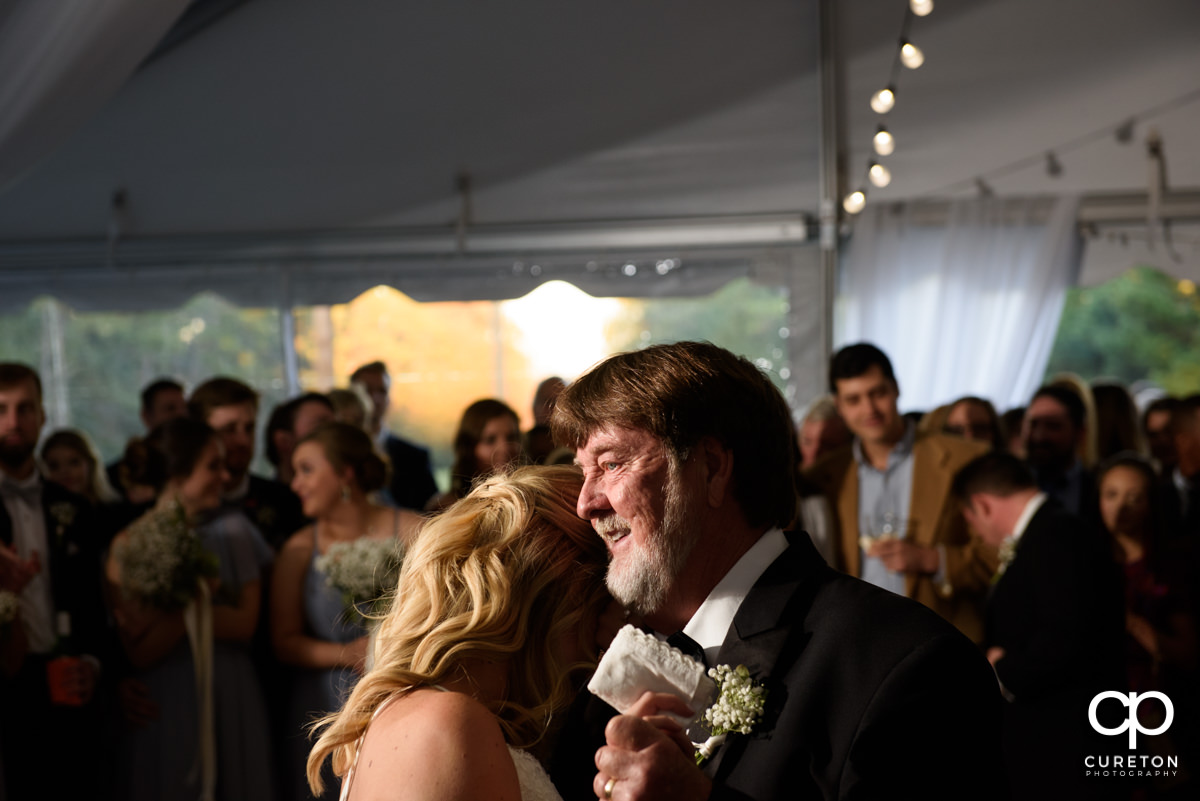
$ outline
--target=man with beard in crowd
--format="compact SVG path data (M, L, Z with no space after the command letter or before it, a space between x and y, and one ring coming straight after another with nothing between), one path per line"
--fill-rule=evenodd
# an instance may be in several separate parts
M1084 404L1077 394L1064 386L1052 384L1038 388L1027 408L1023 425L1027 461L1033 470L1039 488L1071 514L1087 519L1094 519L1096 503L1096 490L1094 478L1083 465L1078 455L1080 446L1086 434L1086 413Z

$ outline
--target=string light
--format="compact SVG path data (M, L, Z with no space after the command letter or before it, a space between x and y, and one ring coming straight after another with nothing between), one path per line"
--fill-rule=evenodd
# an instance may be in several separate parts
M865 206L866 198L865 190L861 189L857 189L846 196L842 204L845 211L849 214L856 215L862 211Z
M890 155L894 152L895 144L894 138L885 126L880 125L873 139L874 149L877 154L881 156L886 156Z
M910 8L914 15L922 17L929 15L933 11L934 5L933 0L910 0Z
M906 67L914 70L920 67L924 62L924 55L922 51L914 45L907 41L903 41L900 47L899 56L902 64Z
M868 172L868 176L872 184L879 188L886 187L891 181L891 172L884 166L874 161L869 167Z
M870 101L871 108L877 113L882 114L887 114L894 108L895 102L895 90L893 86L889 85L873 94Z

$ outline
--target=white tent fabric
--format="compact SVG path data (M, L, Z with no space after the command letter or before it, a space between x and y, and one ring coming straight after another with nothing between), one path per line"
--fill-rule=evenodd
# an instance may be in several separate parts
M82 3L66 0L5 0L0 3L0 111L0 192L60 145L77 127L99 110L124 83L189 4L190 0L92 0Z
M1044 201L980 200L954 202L944 227L922 224L918 206L874 207L865 211L846 255L840 290L841 315L835 336L838 346L859 341L872 341L890 355L900 384L902 408L926 411L967 394L988 398L1000 409L1025 404L1041 380L1061 314L1066 289L1074 283L1079 267L1079 239L1076 226L1077 198L1056 200L1047 218Z

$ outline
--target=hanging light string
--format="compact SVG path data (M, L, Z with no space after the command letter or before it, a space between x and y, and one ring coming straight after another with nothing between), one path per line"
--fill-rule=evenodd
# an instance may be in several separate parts
M991 170L921 194L922 198L947 194L981 185L988 186L995 180L1032 167L1041 166L1052 177L1059 177L1064 169L1058 157L1112 136L1121 144L1132 142L1134 125L1200 100L1200 88L1187 93L1128 116L1115 123L1110 124Z
M879 160L892 154L895 148L895 141L887 126L890 115L895 106L897 87L903 69L918 69L924 62L924 54L910 39L909 33L914 17L926 17L933 9L933 0L909 0L906 6L887 84L872 95L870 99L871 108L883 118L872 138L872 146L876 156L868 161L863 182L843 199L843 209L850 214L858 214L865 206L868 186L885 187L891 182L891 170Z

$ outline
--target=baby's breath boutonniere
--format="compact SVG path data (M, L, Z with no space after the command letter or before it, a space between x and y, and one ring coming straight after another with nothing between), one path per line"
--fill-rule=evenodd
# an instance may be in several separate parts
M1000 545L998 551L999 562L997 570L992 579L992 584L995 584L1005 572L1015 556L1017 545L1017 539L1013 537L1008 537Z
M74 504L65 501L52 504L49 508L49 512L56 524L56 537L59 541L64 535L66 529L72 525L76 518L78 511Z
M696 764L701 765L713 755L731 733L749 734L762 718L767 691L763 685L753 679L745 665L740 665L735 669L727 665L719 665L707 672L717 685L717 699L703 714L700 720L710 728L711 736L703 744L697 744Z
M18 596L14 593L3 589L0 593L0 629L1 629L14 621L20 609L20 602Z

